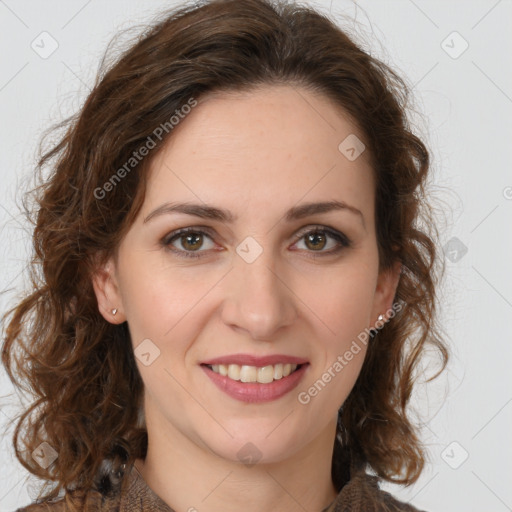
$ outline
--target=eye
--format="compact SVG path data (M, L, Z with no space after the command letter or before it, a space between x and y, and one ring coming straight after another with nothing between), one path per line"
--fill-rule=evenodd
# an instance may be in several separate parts
M318 255L325 255L337 253L344 248L350 247L351 243L347 236L336 230L322 226L317 226L312 229L310 228L297 234L298 241L295 245L297 249L305 250L309 252L321 253Z
M325 226L314 226L313 228L309 227L303 230L296 235L297 242L293 245L295 249L304 250L309 253L312 257L332 255L339 252L343 249L351 246L351 241L341 232ZM162 241L163 246L180 257L198 258L204 256L207 251L216 248L213 237L207 228L190 227L176 230L165 237Z
M183 228L171 233L163 240L163 244L169 249L181 256L188 257L199 257L203 254L193 254L196 253L201 253L214 248L215 246L211 237L208 233L203 230L195 228Z

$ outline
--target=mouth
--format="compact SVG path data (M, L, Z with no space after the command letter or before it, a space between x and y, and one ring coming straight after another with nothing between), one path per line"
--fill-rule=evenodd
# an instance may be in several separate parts
M229 364L216 364L212 365L206 364L200 365L207 367L213 372L234 381L238 381L244 383L254 383L267 384L287 377L303 367L306 363L301 364L281 363L262 366L260 367L247 365Z
M230 397L242 402L255 403L267 402L279 399L294 389L304 377L310 363L288 363L284 364L278 363L261 367L233 364L200 364L201 367L210 380L219 389Z

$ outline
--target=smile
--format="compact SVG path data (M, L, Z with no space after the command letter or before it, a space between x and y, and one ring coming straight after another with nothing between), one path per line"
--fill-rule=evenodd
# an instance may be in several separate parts
M233 364L224 364L208 365L214 372L236 381L247 382L257 382L265 384L278 380L289 375L297 369L299 365L298 364L282 364L268 365L261 367Z
M202 364L201 367L210 379L221 391L238 400L252 403L272 401L284 396L296 387L304 376L310 364L282 364L278 364L259 367L233 364L225 365L221 364L211 365Z

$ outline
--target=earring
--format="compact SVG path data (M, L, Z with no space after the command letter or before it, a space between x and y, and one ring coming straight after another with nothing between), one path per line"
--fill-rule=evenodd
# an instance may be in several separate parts
M113 316L115 316L118 310L116 309L118 308L115 308L111 310Z
M383 315L381 313L378 317L378 321L383 321L384 319Z

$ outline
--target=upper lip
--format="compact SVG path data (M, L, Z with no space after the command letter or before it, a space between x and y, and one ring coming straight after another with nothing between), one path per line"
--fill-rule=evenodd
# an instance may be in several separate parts
M247 354L231 354L210 359L201 363L205 365L230 364L236 364L240 366L251 366L262 367L281 363L284 364L304 364L308 362L306 359L289 355L279 354L264 356L258 356Z

